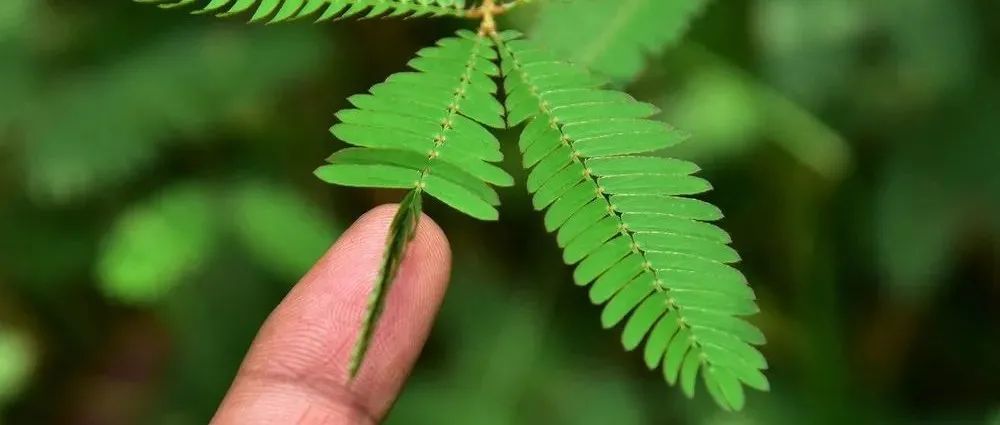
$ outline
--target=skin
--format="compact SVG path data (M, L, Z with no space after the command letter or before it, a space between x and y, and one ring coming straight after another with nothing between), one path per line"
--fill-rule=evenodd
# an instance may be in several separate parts
M357 377L352 381L348 379L348 361L359 330L369 292L378 272L388 227L398 206L385 204L370 211L353 224L269 316L254 341L230 389L211 423L216 425L291 424L374 424L382 420L398 394L425 342L444 295L450 275L451 255L447 240L440 228L428 216L423 216L387 299L387 304L365 361Z

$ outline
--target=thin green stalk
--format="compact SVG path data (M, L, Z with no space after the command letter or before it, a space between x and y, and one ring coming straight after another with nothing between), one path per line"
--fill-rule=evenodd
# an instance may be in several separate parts
M386 244L387 248L385 252L379 274L369 298L357 343L354 348L349 365L350 376L352 380L357 374L366 354L374 333L375 328L384 309L385 301L391 285L397 275L407 249L415 234L422 210L422 191L418 188L412 190L404 197L390 226Z

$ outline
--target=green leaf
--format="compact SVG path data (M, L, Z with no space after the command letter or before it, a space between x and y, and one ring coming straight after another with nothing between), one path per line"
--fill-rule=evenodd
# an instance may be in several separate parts
M316 65L328 46L318 34L289 28L270 31L233 32L216 29L185 28L137 46L133 55L118 59L67 81L59 81L58 90L34 89L29 102L19 105L18 111L29 108L22 123L24 138L22 149L26 182L35 200L58 203L72 202L99 189L122 184L138 173L149 172L165 143L184 140L183 134L200 133L211 127L214 132L223 132L237 109L266 102L274 93L288 84L289 76L300 76ZM56 84L52 81L38 81L38 86ZM0 99L0 114L4 107Z
M606 217L585 231L566 246L564 250L564 261L569 264L573 264L579 262L603 246L606 241L610 240L620 232L619 224L614 217Z
M573 154L570 148L566 146L560 146L550 152L539 161L534 166L528 176L526 183L526 187L530 193L536 192L567 166L572 163L573 158Z
M602 312L601 320L602 324L606 329L614 326L622 320L648 296L654 292L654 283L651 277L647 275L640 275L627 285L618 293L607 304Z
M186 184L172 187L134 206L117 219L107 237L97 265L97 273L101 288L106 295L128 304L142 304L155 302L168 292L196 274L211 251L217 235L217 206L215 199L207 188L194 184Z
M673 385L677 383L683 362L692 346L692 339L690 330L686 329L680 329L670 340L667 350L664 356L662 371L665 379L669 384Z
M653 195L643 195L637 196L612 194L610 198L612 208L622 213L665 215L671 217L705 221L714 221L723 218L722 212L716 207L703 201L695 199L669 196Z
M405 16L409 17L432 16L464 16L464 2L449 0L418 1L410 0L209 0L135 0L136 2L153 4L165 9L187 6L194 4L204 4L193 12L197 14L213 14L220 17L225 17L252 12L250 22L276 23L299 19L312 18L319 22L353 17L370 18L381 16Z
M638 234L644 234L657 233L679 235L726 244L732 242L730 235L716 225L684 217L674 215L650 213L622 213L622 219L628 229Z
M539 210L543 209L551 204L572 188L585 179L585 174L583 169L579 167L570 166L563 169L557 173L536 191L532 201L534 207Z
M360 187L405 189L418 187L422 175L419 170L409 169L391 165L368 164L364 165L350 164L333 164L324 166L316 170L316 176L328 183L346 186Z
M569 243L595 223L604 218L608 212L608 208L605 203L595 200L580 208L558 229L557 238L557 242L560 247L565 248Z
M329 183L355 187L412 189L403 201L391 227L384 260L351 361L351 376L355 375L361 366L380 314L388 288L395 276L420 215L422 194L427 194L464 213L481 220L497 220L499 197L490 185L513 186L513 177L492 163L503 159L498 140L482 126L504 127L504 107L496 100L497 84L491 79L499 74L493 42L487 38L468 31L458 31L457 37L442 39L433 47L422 49L408 65L416 71L395 74L370 89L368 94L354 96L349 100L355 108L341 111L336 114L340 122L330 129L336 137L355 147L341 150L328 159L329 164L318 169L316 175ZM362 3L358 1L343 16L352 14Z
M699 351L695 349L691 349L683 361L680 373L680 385L683 393L689 398L693 398L695 393L696 381L699 369L702 365L699 355Z
M608 270L598 278L596 282L591 286L589 294L592 302L596 304L601 304L607 301L619 290L643 271L643 262L640 256L631 255L626 257ZM576 283L584 285L590 282L583 282L579 281Z
M711 190L709 182L693 175L699 167L683 160L640 155L679 143L685 136L671 127L646 118L654 109L621 93L603 89L583 71L561 61L529 42L506 33L500 46L509 111L517 116L509 122L528 121L519 143L524 166L531 168L527 185L536 209L546 209L545 229L556 232L566 264L576 264L573 281L582 286L592 283L589 296L595 304L605 304L600 320L606 328L625 322L621 340L626 350L637 349L645 339L644 360L652 368L662 363L667 383L679 382L685 395L693 396L699 369L704 371L709 394L727 409L741 409L744 403L743 384L765 391L770 387L760 370L768 368L764 357L751 345L765 342L759 330L738 317L757 313L756 297L742 273L731 265L740 261L740 255L729 246L730 235L709 221L722 219L722 212L711 204L687 197Z
M591 183L585 181L578 184L565 193L563 197L559 198L547 211L545 215L545 224L546 230L550 232L558 229L565 223L578 211L583 207L594 200L596 194L596 190Z
M593 280L616 264L620 260L632 252L633 245L631 240L626 237L620 236L606 243L580 263L574 272L574 281L581 285L584 285Z
M491 205L463 187L444 178L434 175L427 175L424 180L424 190L430 195L442 201L448 205L479 220L494 221L498 219L498 211Z
M604 177L628 175L663 175L672 176L689 175L700 171L699 166L686 161L669 158L634 156L616 156L591 159L584 161L591 175ZM635 120L636 124L644 121ZM622 129L627 134L628 129Z
M621 83L629 83L645 68L647 56L658 54L666 47L676 43L684 36L692 20L698 15L707 2L702 0L577 0L570 2L551 1L545 3L531 32L534 39L568 59L608 76Z
M347 148L339 151L326 160L332 164L379 165L391 166L405 169L421 171L429 166L430 160L426 156L412 151L388 149ZM435 174L448 181L453 182L474 193L482 200L494 206L500 203L498 194L486 183L465 172L461 168L445 163L435 163L434 168Z
M622 342L626 350L630 351L639 346L643 339L653 326L668 310L668 306L665 298L661 292L648 298L635 310L624 328L622 335Z
M719 404L725 407L729 407L733 410L737 411L742 410L745 404L745 395L743 387L737 378L730 372L727 369L713 366L703 369L705 383L709 389L718 388L718 393L721 397L715 397Z
M700 194L712 190L711 184L701 178L690 176L638 175L635 175L622 175L597 178L598 184L608 192L626 196L631 195L652 195L671 196Z
M416 189L438 199L459 211L481 220L497 220L499 197L491 186L513 186L513 177L492 163L503 160L499 141L484 126L503 127L503 106L495 98L498 87L491 79L499 73L492 41L467 31L458 31L458 36L441 40L433 47L422 49L409 65L417 71L393 74L385 82L372 87L369 94L358 95L349 99L356 108L340 111L336 115L341 121L330 129L336 137L358 148L343 149L328 159L329 164L318 169L316 175L330 183L354 187Z
M235 188L231 200L232 221L231 226L258 263L290 283L294 283L299 278L321 257L342 230L336 220L308 199L297 193L294 188L261 181L248 181Z
M671 253L692 255L721 263L732 263L740 261L740 257L736 251L727 245L702 239L684 234L664 232L634 232L634 238L639 248L647 252L654 252Z
M35 367L35 358L34 347L25 335L0 323L0 408L23 390Z
M649 369L654 369L659 366L664 357L670 341L680 328L677 311L674 310L661 317L649 335L649 342L645 345L644 354L644 361Z

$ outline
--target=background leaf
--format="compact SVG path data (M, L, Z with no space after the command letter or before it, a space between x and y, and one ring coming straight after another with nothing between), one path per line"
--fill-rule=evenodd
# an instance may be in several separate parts
M34 368L35 354L32 346L26 337L19 332L0 323L0 407L5 404L20 392L27 383Z
M41 200L67 202L98 189L119 184L121 180L141 170L148 170L162 152L162 145L177 140L177 136L197 132L222 133L219 124L231 119L249 103L274 96L286 80L300 77L321 58L319 51L305 47L317 41L315 33L294 29L277 29L266 34L259 31L237 33L217 28L181 30L161 35L138 48L135 54L113 59L98 67L80 72L70 78L59 78L49 82L48 90L33 93L32 110L22 124L24 167L32 193ZM159 81L156 85L144 84L149 80Z
M666 47L677 43L687 31L693 19L707 4L708 0L577 0L573 1L545 1L530 34L531 38L571 60L621 83L627 83L635 79L646 66L649 57L661 54Z
M171 187L149 199L142 201L119 218L111 230L100 258L97 271L103 290L106 294L123 302L140 304L154 302L199 271L211 252L219 231L217 211L219 206L208 188L194 184Z
M232 226L237 235L259 264L264 265L278 277L292 283L302 276L322 255L341 231L335 218L309 199L296 192L294 188L257 180L242 183L234 189L232 197Z
M672 67L688 77L680 89L662 97L666 115L674 117L679 127L695 135L693 141L677 147L677 155L698 162L743 155L761 141L769 141L782 149L798 162L828 179L837 180L847 173L853 165L852 149L842 135L820 120L804 107L701 46L689 44L679 48L673 59L676 64ZM699 64L693 68L688 68L692 63Z

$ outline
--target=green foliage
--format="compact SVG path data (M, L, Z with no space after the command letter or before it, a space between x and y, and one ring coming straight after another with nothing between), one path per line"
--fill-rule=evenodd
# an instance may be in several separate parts
M275 23L315 16L318 22L354 17L363 18L370 18L382 16L395 17L450 16L464 16L464 0L211 0L193 13L213 14L220 17L231 16L253 11L250 22L260 22ZM140 3L148 3L155 4L162 8L173 8L206 3L202 0L134 0Z
M27 27L30 16L34 14L37 7L36 2L29 0L13 0L4 2L0 6L0 93L4 93L0 98L0 148L9 143L10 139L7 135L10 125L20 116L24 113L24 106L29 98L28 91L33 80L25 61L28 56L28 51L23 44L23 33Z
M7 327L0 323L0 408L22 390L34 368L35 355L32 345L23 334Z
M261 181L249 181L233 189L231 200L232 219L230 223L237 236L259 263L265 266L277 276L291 283L301 277L321 256L341 231L332 224L329 216L316 205L295 192L293 188Z
M218 233L218 219L213 195L202 186L187 184L170 188L133 208L118 219L108 237L97 271L103 290L106 294L123 302L141 304L155 301L193 275L199 268L216 241Z
M864 11L881 7L843 1L805 2L794 0L772 0L759 3L753 15L762 55L767 58L765 71L782 91L791 94L793 99L812 106L824 96L832 95L825 88L829 81L842 80L846 82L850 77L847 71L855 59L850 50L838 47L846 45L845 41L863 38L864 21L874 14ZM888 6L895 11L892 16L899 15L897 7Z
M329 164L316 170L316 175L328 183L357 187L411 189L390 228L388 246L351 364L352 376L361 364L388 289L419 219L422 193L427 193L456 209L481 220L497 220L499 197L490 185L513 186L513 177L492 163L503 160L499 142L483 125L503 128L503 107L495 98L498 88L491 78L498 76L497 55L489 39L467 31L459 31L458 37L442 39L436 46L422 50L409 64L416 72L405 72L392 75L386 81L371 88L369 93L348 98L355 108L337 112L340 123L330 129L340 139L357 147L340 150L328 159Z
M926 140L915 147L904 145L897 147L876 188L874 203L874 234L876 238L876 258L884 271L888 288L900 298L919 303L932 302L950 268L954 266L964 244L1000 233L1000 176L995 171L996 158L1000 158L1000 144L995 143L995 130L986 122L969 118L979 109L996 110L1000 104L991 94L983 94L973 106L965 106L944 112L940 116L956 123L955 129L938 128L914 130L909 140ZM949 152L943 153L933 147L933 141L951 137Z
M595 303L607 303L601 322L608 328L628 317L622 341L628 350L636 349L649 333L644 356L650 369L664 363L664 375L671 384L679 381L686 395L693 396L696 377L700 371L710 394L726 409L741 410L745 400L742 384L766 391L770 385L760 370L768 367L762 355L752 346L765 342L761 331L739 318L759 311L744 276L729 264L740 261L727 233L709 222L722 218L715 206L685 197L709 191L711 184L693 175L699 167L684 161L643 155L680 143L686 136L667 125L646 119L658 110L623 93L600 89L602 81L582 68L566 63L509 33L491 38L460 30L459 37L441 40L436 47L422 50L409 65L419 72L397 73L365 94L349 99L357 109L341 111L331 133L356 147L337 151L315 174L330 183L348 186L411 190L390 230L389 247L355 351L352 374L360 367L388 285L405 250L412 220L419 216L419 201L422 191L477 219L496 220L499 197L489 185L512 186L513 178L489 162L502 161L498 140L481 126L503 127L504 108L496 99L499 87L491 78L503 75L507 127L529 120L519 144L525 166L533 168L526 183L536 209L547 209L545 227L558 232L566 263L579 264L573 277L580 286L594 283L590 296ZM503 56L501 68L493 62Z
M115 185L153 163L165 145L178 135L200 131L228 120L242 107L261 98L270 98L291 75L300 75L316 64L321 54L308 46L316 41L316 34L288 29L234 35L217 29L197 29L176 32L143 45L137 54L105 64L94 71L58 84L58 91L26 90L15 82L13 94L23 93L25 98L15 99L11 109L15 123L23 130L22 153L27 182L36 199L61 203L74 201L95 190ZM149 79L160 81L157 85L142 84ZM5 63L0 65L0 77L4 73ZM4 100L0 100L0 112L4 112ZM22 120L16 119L23 114L28 115Z
M713 223L723 217L715 206L689 197L712 189L691 162L651 155L685 140L685 133L648 118L659 110L622 92L603 89L604 80L523 40L514 31L497 34L486 25L478 34L464 30L423 50L408 64L414 71L396 73L364 94L348 98L354 108L339 111L332 135L354 146L335 153L315 174L328 183L355 187L408 190L389 229L384 257L351 360L351 377L360 369L389 290L418 224L424 192L475 219L498 220L499 197L493 186L512 186L513 178L496 164L504 159L499 141L487 128L515 127L527 121L519 143L523 165L531 170L526 183L536 210L545 210L545 229L556 234L565 262L575 266L574 279L579 286L591 285L591 301L605 305L601 320L606 329L624 321L622 343L628 351L643 345L643 357L650 370L662 365L664 378L692 398L699 373L711 397L727 410L741 410L745 402L744 385L767 391L766 362L754 345L764 344L763 333L741 318L758 312L754 295L742 273L731 265L742 259L730 246L730 235ZM184 185L172 189L126 214L115 227L98 268L106 293L127 302L152 302L198 271L221 229L215 200L206 186ZM634 0L624 4L587 2L550 6L540 22L542 41L622 83L631 79L643 68L645 56L678 39L703 1L665 2ZM319 14L319 21L346 17L465 15L464 3L367 0L213 0L196 11L226 16L252 11L251 21L279 22ZM251 185L235 191L236 231L256 255L272 258L291 275L316 256L279 256L285 232L262 223L275 219L304 223L300 233L322 234L306 204L280 195L287 192ZM581 39L578 32L546 21L555 17L599 28ZM197 0L147 0L166 8L191 5ZM325 239L299 245L319 251ZM666 25L650 18L672 17ZM141 111L120 99L115 103Z
M183 282L195 277L212 257L213 248L222 243L221 236L231 234L258 263L288 283L293 283L305 273L331 244L340 231L314 204L287 187L258 180L251 180L229 188L193 182L175 185L148 199L142 200L118 218L105 242L98 267L98 275L106 295L127 303L140 304L156 302ZM217 192L228 190L232 195L220 198Z
M482 126L503 127L503 106L494 98L498 86L490 78L499 75L499 68L491 61L497 58L490 40L462 30L458 37L441 40L436 47L421 50L409 65L418 72L398 73L370 89L370 93L348 98L356 108L341 111L337 115L341 122L330 129L341 140L359 147L341 150L328 159L329 164L318 169L316 173L323 181L346 186L406 189L422 191L473 217L484 220L497 220L499 197L489 185L512 186L514 178L492 163L503 159L498 140Z
M742 384L766 391L770 385L760 370L768 367L762 355L752 346L765 343L762 332L738 317L756 313L755 296L742 274L730 265L741 258L727 245L731 240L727 233L709 222L722 218L721 211L709 204L686 197L712 189L708 182L692 175L699 167L684 161L644 155L677 144L685 137L669 126L646 119L658 110L625 94L605 89L583 69L561 61L512 32L501 46L509 123L513 126L530 119L519 140L524 166L531 168L527 184L535 209L546 209L545 229L556 233L567 264L577 264L573 279L582 286L591 284L591 300L606 305L601 318L604 327L612 327L627 318L622 340L626 350L636 349L645 338L644 358L650 369L662 365L667 382L679 382L686 395L693 396L697 374L700 370L709 393L726 409L741 410L745 399Z
M19 30L28 18L32 8L34 7L34 2L27 0L11 0L0 3L0 43L9 36L16 35Z
M939 182L932 173L919 172L910 164L898 160L887 171L875 203L876 215L877 258L882 264L892 289L915 299L924 299L932 295L935 289L931 283L939 281L945 270L952 262L953 253L940 247L949 246L952 238L960 235L963 219L958 201L951 199L953 192ZM936 223L936 226L926 226L928 222Z
M698 143L684 144L676 154L685 159L704 161L745 153L760 140L769 140L785 151L800 163L832 181L841 178L852 167L851 153L844 138L826 124L817 119L801 106L701 46L689 44L677 49L673 56L681 61L701 64L689 71L690 77L677 92L665 97L663 107L677 124L697 135Z
M424 353L388 419L389 423L547 424L668 424L687 425L956 423L996 422L998 359L996 291L1000 218L1000 167L996 167L1000 62L987 54L1000 38L1000 2L939 0L745 0L716 2L697 15L695 30L674 47L625 56L666 55L643 62L629 94L662 108L664 120L692 135L692 141L670 148L668 156L697 163L716 187L706 198L726 211L724 225L744 257L738 267L752 279L762 312L752 320L767 334L773 393L751 394L741 414L722 413L706 395L690 403L616 344L621 334L593 326L601 312L558 264L563 252L550 242L525 190L499 191L504 204L499 222L476 223L453 214L434 215L453 245L453 282ZM324 152L332 105L393 72L427 41L451 35L459 22L395 19L334 27L308 25L328 8L285 25L249 26L121 1L94 2L6 0L0 6L0 323L18 324L0 331L28 343L23 355L0 355L0 375L15 376L17 394L0 403L0 424L45 424L83 417L95 423L208 424L260 325L320 249L320 234L343 227L338 218L399 197L393 190L325 190L305 173ZM124 307L115 298L95 296L102 242L119 217L180 182L205 188L212 196L221 236L182 285L151 301ZM568 49L550 45L566 60L590 43L630 0L543 0L498 19L541 37L557 33L571 38ZM529 174L518 165L517 131L495 131L505 154L504 168L521 184ZM581 6L580 18L563 19L552 12ZM27 362L43 373L5 375ZM265 4L260 0L235 20L251 19ZM630 20L674 21L651 13ZM642 43L613 43L635 53Z
M533 39L574 62L622 83L631 82L646 66L647 56L660 53L665 47L677 43L686 32L693 18L701 12L709 0L576 0L546 2L540 12L537 20L530 33Z
M359 337L353 350L349 365L350 376L354 377L361 367L369 346L379 319L384 309L385 301L389 290L397 275L405 255L409 243L415 236L421 215L422 205L421 193L417 190L412 190L402 200L390 226L387 236L386 249L380 269L369 298Z

